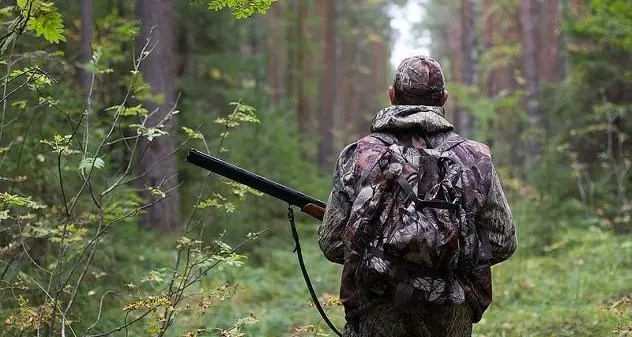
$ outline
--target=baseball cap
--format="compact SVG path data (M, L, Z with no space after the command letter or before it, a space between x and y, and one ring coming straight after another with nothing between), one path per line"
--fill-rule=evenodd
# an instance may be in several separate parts
M409 101L423 101L434 100L440 98L445 89L444 75L440 65L436 60L426 56L413 56L407 58L402 61L396 71L395 78L393 86L397 97Z

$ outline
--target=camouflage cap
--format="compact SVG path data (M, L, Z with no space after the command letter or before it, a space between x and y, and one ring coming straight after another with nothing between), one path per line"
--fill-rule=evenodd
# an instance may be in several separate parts
M413 56L403 60L397 69L393 86L397 96L400 99L426 101L440 98L444 90L445 85L443 72L439 63L435 60L429 57L423 56Z

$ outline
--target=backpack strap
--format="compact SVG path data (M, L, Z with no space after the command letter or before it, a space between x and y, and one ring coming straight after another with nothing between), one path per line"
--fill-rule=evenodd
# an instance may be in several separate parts
M402 188L409 198L414 201L417 206L421 208L434 208L441 209L454 210L458 209L458 205L446 201L436 200L421 200L415 193L408 181L401 175L398 179L398 183Z
M480 246L480 252L479 257L481 261L485 264L492 258L492 254L491 247L489 239L489 233L487 229L482 226L479 231L481 245ZM446 152L450 150L460 144L468 140L454 132L450 132L442 144L435 149L441 153Z

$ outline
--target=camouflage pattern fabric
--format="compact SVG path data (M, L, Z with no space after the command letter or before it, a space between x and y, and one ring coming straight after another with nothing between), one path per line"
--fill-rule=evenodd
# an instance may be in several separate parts
M397 138L385 133L374 133L357 141L354 172L361 172L361 178L354 180L356 193L343 237L343 243L353 251L349 255L360 254L357 259L362 261L354 276L357 286L381 291L383 287L395 287L394 299L401 305L411 299L413 293L421 300L429 303L464 302L464 293L454 286L456 275L453 271L471 260L462 254L472 255L476 251L471 248L476 239L473 224L467 221L463 195L464 189L462 169L450 155L449 149L465 140L453 132L440 149L428 149L423 138L413 136L401 137L409 142L401 144ZM420 207L429 200L435 202L432 207ZM437 202L443 207L452 207L448 209L436 208ZM429 273L437 274L431 277Z
M471 310L470 314L439 315L438 324L452 320L462 322L465 327L479 321L482 314L491 302L492 291L490 266L508 259L516 249L515 229L511 213L492 162L489 150L485 145L470 140L452 148L451 156L467 170L464 185L467 203L465 208L474 227L487 229L491 249L491 256L488 263L463 273L441 285L450 291L445 306L448 311L465 306ZM342 239L347 226L357 194L355 183L361 175L357 160L360 150L357 142L347 146L339 156L334 173L332 190L323 222L319 230L319 244L324 254L330 261L344 264L341 283L340 296L347 314L357 312L364 302L363 290L358 287L355 271L362 261L345 246ZM443 108L423 106L391 106L379 112L371 122L371 131L394 134L400 142L435 148L453 135L452 126L443 116ZM372 325L369 321L399 322L408 327L432 325L433 320L429 315L397 313L393 310L378 310L379 306L360 314L358 330L347 336L381 336L370 334L367 324ZM431 308L427 302L406 309L423 311ZM441 333L420 334L405 334L401 336L447 336ZM387 297L383 290L377 289L377 297ZM397 328L386 325L387 332ZM467 328L463 328L464 336L468 335ZM461 326L461 322L450 325Z
M347 324L343 332L343 337L459 337L471 336L472 328L472 315L470 307L466 304L448 305L433 305L423 304L411 305L401 311L388 304L381 304L360 318L357 329Z
M435 60L429 57L423 56L413 56L403 60L397 68L393 85L398 99L403 99L408 102L415 102L427 104L428 100L432 101L442 97L444 90L444 76L440 64Z

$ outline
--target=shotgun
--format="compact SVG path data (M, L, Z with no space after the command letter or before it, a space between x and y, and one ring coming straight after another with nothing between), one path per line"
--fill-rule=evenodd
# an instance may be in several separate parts
M305 194L256 174L248 171L237 166L202 152L195 149L191 149L188 154L186 160L190 163L252 188L286 202L291 205L299 207L301 211L317 219L322 221L325 212L326 204L319 200Z
M292 230L292 234L296 244L295 250L297 253L299 264L312 299L322 317L330 328L339 336L342 336L329 319L323 309L314 290L307 272L302 256L298 233L295 224L291 206L296 206L300 208L302 212L308 214L317 219L322 221L326 207L326 204L312 197L305 194L268 179L212 156L194 149L190 149L186 159L188 162L269 195L286 202L290 205L288 212L288 218L290 222Z

